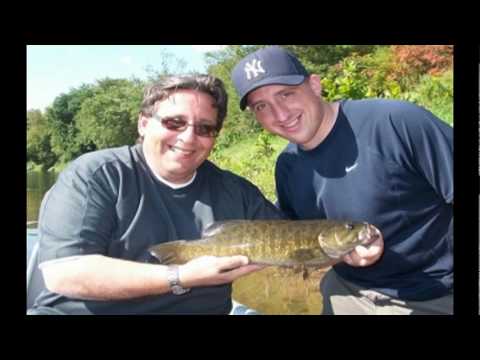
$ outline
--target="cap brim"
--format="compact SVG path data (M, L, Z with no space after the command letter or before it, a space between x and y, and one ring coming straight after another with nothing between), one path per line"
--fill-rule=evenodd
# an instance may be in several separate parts
M247 105L246 103L248 94L252 91L256 90L260 87L268 85L299 85L305 80L306 76L304 75L288 75L286 76L281 76L266 78L256 83L246 90L244 95L240 100L240 108L243 112Z

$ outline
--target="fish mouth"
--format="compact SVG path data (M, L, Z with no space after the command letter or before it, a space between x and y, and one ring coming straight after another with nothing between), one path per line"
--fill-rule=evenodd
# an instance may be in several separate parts
M360 231L359 236L359 240L361 241L361 245L368 245L374 242L380 238L381 237L381 233L379 229L372 225L367 223L365 223L365 228Z

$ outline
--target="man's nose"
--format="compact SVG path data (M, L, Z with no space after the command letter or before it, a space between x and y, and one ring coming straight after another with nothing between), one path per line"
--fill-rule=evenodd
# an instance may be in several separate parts
M194 127L190 125L188 125L185 129L178 134L177 137L185 142L190 142L195 140L197 135L196 135L194 131Z
M279 122L284 122L288 120L290 115L290 112L287 106L284 104L280 102L277 102L274 106L273 108L274 114L276 118Z

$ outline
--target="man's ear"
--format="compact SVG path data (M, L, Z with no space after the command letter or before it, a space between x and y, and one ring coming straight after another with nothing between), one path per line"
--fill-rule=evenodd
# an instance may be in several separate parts
M319 76L315 74L313 74L309 76L308 81L310 87L315 94L316 95L319 97L321 97L322 93L322 89L321 80Z
M149 118L140 113L138 117L138 122L137 126L138 132L140 136L144 136L146 126L147 126L149 119Z

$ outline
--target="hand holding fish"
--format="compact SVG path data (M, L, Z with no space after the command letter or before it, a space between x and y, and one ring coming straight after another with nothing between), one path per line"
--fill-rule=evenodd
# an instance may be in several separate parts
M249 264L249 257L238 255L240 256L224 256L220 257L214 256L201 256L193 259L185 264L180 266L179 271L180 282L187 287L216 285L233 282L236 279L249 273L263 269L264 265Z
M344 262L351 266L363 267L371 265L378 261L383 253L384 249L384 245L383 236L380 231L377 231L377 236L375 240L371 243L367 245L359 245L355 247L352 251L345 255L342 259Z

